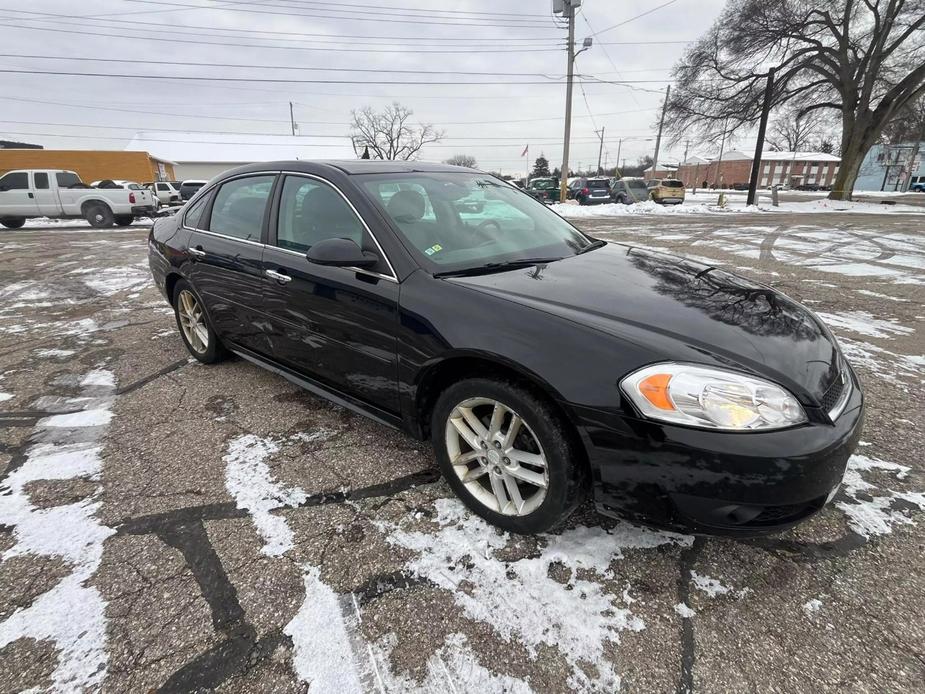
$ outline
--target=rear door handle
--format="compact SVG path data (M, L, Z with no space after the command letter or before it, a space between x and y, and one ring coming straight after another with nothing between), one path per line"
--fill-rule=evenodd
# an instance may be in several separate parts
M34 195L31 191L30 193L29 191L28 196L30 199L34 199Z
M266 276L278 281L285 283L291 282L292 277L282 272L267 269L265 272Z
M203 258L206 256L206 252L199 247L195 248L189 248L188 250L190 254L197 258Z

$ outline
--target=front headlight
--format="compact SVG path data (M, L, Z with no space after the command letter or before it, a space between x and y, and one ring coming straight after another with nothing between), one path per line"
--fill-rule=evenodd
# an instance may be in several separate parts
M767 381L726 370L688 364L668 362L649 366L632 373L621 381L620 388L646 418L696 427L737 431L751 431L784 428L807 421L803 408L793 396L781 387Z

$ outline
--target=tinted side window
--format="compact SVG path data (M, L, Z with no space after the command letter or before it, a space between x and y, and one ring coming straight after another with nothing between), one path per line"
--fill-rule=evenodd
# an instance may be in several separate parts
M44 190L49 188L49 181L48 174L43 172L34 174L34 185L36 189L40 189Z
M186 213L184 221L184 225L191 228L200 228L200 222L205 208L205 204L209 197L208 194L195 203Z
M20 190L29 188L28 179L28 174L24 172L19 172L15 173L10 173L0 178L0 189L7 190Z
M275 176L256 176L229 181L222 185L215 197L210 223L210 230L217 233L245 240L260 242L264 215Z
M331 238L346 238L354 241L363 248L365 229L360 220L340 194L332 187L314 179L290 176L285 179L280 200L277 233L277 245L281 248L304 252L317 242Z
M59 172L55 174L57 183L60 188L71 188L81 185L81 180L77 175L71 172Z

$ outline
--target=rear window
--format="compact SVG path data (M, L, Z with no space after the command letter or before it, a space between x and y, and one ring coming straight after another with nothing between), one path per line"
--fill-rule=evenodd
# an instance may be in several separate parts
M632 179L624 181L624 182L627 187L632 188L644 190L647 188L646 182L641 179Z
M683 188L684 186L683 181L677 180L666 179L661 181L661 186L669 188Z
M586 186L590 189L609 189L609 181L602 179L597 180L589 180Z

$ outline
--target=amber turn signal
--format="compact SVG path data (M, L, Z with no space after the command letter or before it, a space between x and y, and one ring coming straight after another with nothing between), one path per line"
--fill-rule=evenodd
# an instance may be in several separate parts
M672 376L671 374L661 373L657 373L645 378L638 386L639 391L654 407L664 410L674 410L676 409L669 396L668 386Z

